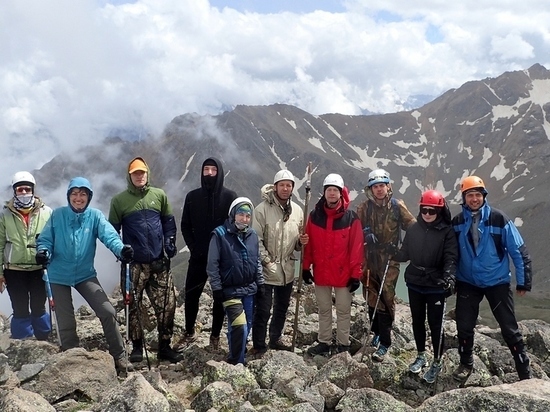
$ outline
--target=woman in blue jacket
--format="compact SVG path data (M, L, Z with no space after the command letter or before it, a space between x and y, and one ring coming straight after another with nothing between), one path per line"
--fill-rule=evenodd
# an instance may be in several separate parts
M111 354L115 361L115 365L118 370L133 369L132 364L127 364L123 339L119 331L116 319L116 312L99 282L94 265L97 238L115 255L125 260L131 260L133 253L132 247L123 244L118 234L100 210L88 207L93 195L92 187L89 181L82 177L76 177L70 181L67 193L68 206L55 209L37 240L37 249L36 260L38 264L47 265L52 292L56 302L56 310L62 350L79 347L79 340L76 330L75 312L71 294L71 287L75 288L84 298L100 319Z

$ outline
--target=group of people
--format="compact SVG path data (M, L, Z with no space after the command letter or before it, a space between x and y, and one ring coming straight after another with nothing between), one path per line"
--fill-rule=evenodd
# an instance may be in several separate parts
M185 331L181 344L195 341L199 304L205 285L209 280L213 297L210 347L218 349L225 316L228 326L229 364L245 363L247 339L253 340L248 355L261 356L269 349L292 350L294 346L286 340L283 333L295 277L297 252L302 251L301 276L305 284L314 284L319 316L318 342L306 351L313 356L350 351L351 304L353 295L363 283L363 295L367 302L373 361L383 361L391 345L391 334L395 313L395 290L401 262L410 261L405 271L417 356L408 369L417 374L427 365L425 320L427 315L434 357L423 378L431 384L439 374L444 344L443 324L447 298L457 292L456 317L461 365L452 375L458 380L466 379L473 369L474 329L481 300L486 296L512 354L520 380L531 377L529 358L515 317L509 258L515 266L516 290L520 296L531 289L531 260L519 231L505 214L489 206L484 181L475 175L464 178L461 185L462 211L453 218L443 194L431 189L422 193L416 219L401 200L394 198L389 174L381 168L370 172L365 190L366 199L354 211L350 209L349 191L340 175L332 173L324 178L322 195L308 216L291 198L297 180L289 170L279 170L271 183L261 188L262 202L255 207L250 199L225 188L222 162L210 156L201 166L201 186L186 195L180 229L190 253L184 293ZM29 172L17 172L12 179L13 195L0 214L0 292L6 285L12 305L11 337L47 339L52 325L44 307L46 297L43 275L47 268L58 321L61 348L65 350L79 345L71 293L72 286L85 298L100 319L117 369L132 370L132 363L143 361L144 340L140 306L145 291L155 312L158 328L158 358L177 363L184 356L171 346L176 300L169 260L176 255L176 221L164 190L150 186L150 168L142 157L131 160L127 170L127 189L112 198L108 220L99 210L89 207L94 192L89 181L82 177L72 178L67 191L68 206L50 210L35 193L35 179ZM97 278L93 263L98 238L121 262L121 290L125 289L125 277L129 266L132 288L132 301L129 319L132 352L127 357L114 310ZM335 340L332 331L332 307L334 303L337 317Z

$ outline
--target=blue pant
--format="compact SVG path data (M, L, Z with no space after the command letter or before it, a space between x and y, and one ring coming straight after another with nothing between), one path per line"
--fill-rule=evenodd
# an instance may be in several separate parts
M245 357L246 343L248 333L252 325L252 321L254 301L254 296L238 297L224 301L223 304L228 320L228 330L227 335L228 339L229 351L227 362L231 364L244 364Z

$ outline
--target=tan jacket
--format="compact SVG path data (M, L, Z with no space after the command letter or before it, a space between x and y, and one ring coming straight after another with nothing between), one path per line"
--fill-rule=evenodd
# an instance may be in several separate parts
M284 210L274 195L272 183L263 186L261 190L263 202L254 209L253 227L259 236L260 256L263 267L263 274L266 284L278 286L283 286L293 281L295 277L295 265L297 258L294 252L301 249L299 238L303 224L303 210L294 202L290 202L291 210L286 221Z

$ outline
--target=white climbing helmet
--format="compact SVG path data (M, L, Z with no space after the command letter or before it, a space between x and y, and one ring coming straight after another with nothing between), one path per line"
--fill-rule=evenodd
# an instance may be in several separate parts
M22 171L15 173L12 178L12 182L11 183L13 188L26 184L31 185L34 190L34 186L37 184L36 183L35 179L32 174L26 171Z
M342 177L339 174L331 173L324 179L323 184L324 189L328 186L335 186L341 189L345 188L344 187L344 181Z
M273 182L274 185L283 180L287 180L291 181L294 186L295 182L295 179L292 173L288 170L280 170L275 174Z
M369 173L367 186L370 187L376 184L381 183L389 184L390 182L390 174L386 171L383 169L376 169Z

